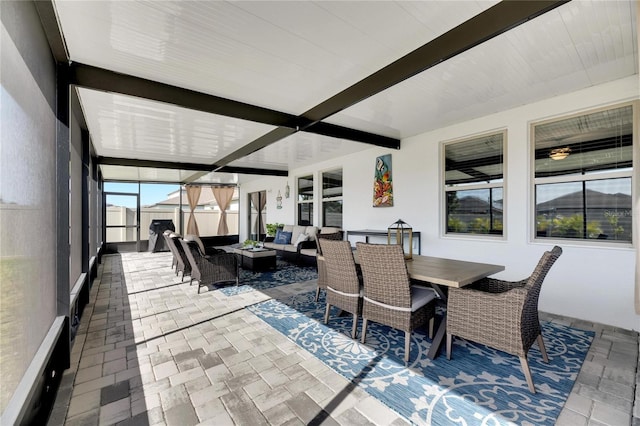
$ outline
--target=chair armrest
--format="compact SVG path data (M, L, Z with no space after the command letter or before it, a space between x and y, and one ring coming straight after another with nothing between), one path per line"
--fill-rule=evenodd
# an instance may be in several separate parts
M477 335L502 333L506 328L508 333L515 334L519 333L522 312L527 292L525 288L517 288L501 293L493 293L465 288L450 288L447 303L448 331L455 335L468 336L470 332L474 339L480 343L484 342ZM501 318L501 323L495 324L497 314Z
M474 311L484 310L507 309L511 309L514 305L523 303L527 294L527 290L523 288L516 288L500 293L493 293L474 289L462 288L449 288L448 303L458 303L467 305Z
M201 265L200 265L203 270L202 272L207 275L212 274L217 274L224 270L229 272L238 269L238 261L237 256L233 253L229 253L224 252L210 256L202 257Z
M231 261L229 260L234 258L237 262L237 256L233 253L229 253L222 250L218 251L220 252L214 254L203 257L203 259L209 263L214 264L218 264Z
M522 319L527 290L523 288L517 288L501 293L491 293L470 289L464 289L450 288L447 306L447 333L482 344L513 354L520 355L523 347L523 336Z
M205 247L205 255L208 256L220 254L226 252L223 250L212 246L210 247Z
M304 241L299 243L297 246L297 251L298 253L302 250L300 249L310 249L317 248L316 242L315 240L311 241L307 240L309 241Z

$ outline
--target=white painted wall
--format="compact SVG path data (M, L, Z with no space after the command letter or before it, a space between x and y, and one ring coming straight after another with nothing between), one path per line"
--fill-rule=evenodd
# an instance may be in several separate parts
M289 180L293 195L295 177L311 172L315 174L316 194L320 194L318 183L320 171L342 166L344 183L343 229L385 229L400 217L422 234L422 254L476 261L504 264L507 269L495 277L513 280L525 278L531 273L543 252L552 247L554 243L533 242L531 235L532 205L531 194L529 129L532 122L640 98L638 75L627 78L447 127L405 139L399 151L377 148L291 171ZM443 142L497 129L506 129L508 138L505 195L505 239L443 236L440 148ZM634 311L636 248L588 245L562 241L564 253L550 272L543 286L539 304L540 310L640 331L640 316ZM393 183L395 206L386 208L372 208L374 162L377 155L392 153ZM271 188L269 201L274 203L278 187L283 190L286 179L279 179L269 186L265 178L242 185L241 194L248 188ZM293 223L295 215L295 201L290 199L277 214L278 222ZM636 160L635 190L637 201L640 170ZM314 223L319 223L319 203L315 204ZM268 221L276 220L269 203ZM636 127L636 144L638 140L638 131Z
M286 177L261 176L251 180L240 182L239 187L240 191L239 200L239 240L243 241L248 238L249 233L248 228L248 216L250 209L248 201L248 194L253 192L262 191L267 191L266 219L266 223L279 223L292 224L295 216L295 199L294 182L290 179ZM276 198L279 190L282 196L282 208L278 210ZM285 188L288 181L290 188L290 197L285 199Z

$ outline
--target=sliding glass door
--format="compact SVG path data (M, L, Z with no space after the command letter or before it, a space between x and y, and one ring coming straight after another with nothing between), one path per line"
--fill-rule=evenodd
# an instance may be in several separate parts
M249 200L249 210L248 219L249 239L260 241L264 240L265 234L266 210L266 191L259 191L248 194Z

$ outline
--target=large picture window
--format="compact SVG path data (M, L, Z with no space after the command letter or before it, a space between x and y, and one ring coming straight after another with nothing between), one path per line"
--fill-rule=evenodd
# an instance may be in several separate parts
M633 109L631 105L532 125L535 151L534 161L535 231L536 238L594 240L624 243L631 243L632 237Z
M322 224L326 227L335 227L342 228L342 206L343 186L342 169L337 169L322 173Z
M298 193L297 205L298 209L297 216L298 225L308 226L313 225L313 175L297 177L297 195Z
M500 132L455 142L444 144L444 157L446 209L446 234L480 234L503 235L504 211L504 146L507 132Z

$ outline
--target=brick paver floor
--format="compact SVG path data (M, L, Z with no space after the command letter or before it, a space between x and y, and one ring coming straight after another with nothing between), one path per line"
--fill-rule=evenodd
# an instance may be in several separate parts
M189 285L188 278L182 284L171 268L171 255L167 253L125 253L103 256L72 350L72 367L64 372L49 425L251 425L402 425L407 423L385 405L348 381L244 308L255 303L297 292L315 290L315 281L287 285L264 291L252 291L228 297L218 291L197 293L197 287ZM542 318L597 332L596 336L573 390L558 420L559 425L640 425L638 356L639 348L638 333L547 314Z

